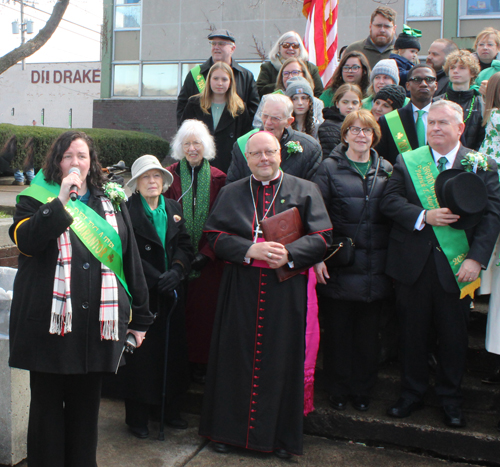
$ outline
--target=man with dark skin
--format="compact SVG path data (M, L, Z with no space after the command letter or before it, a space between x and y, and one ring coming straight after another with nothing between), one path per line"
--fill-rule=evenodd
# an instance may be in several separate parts
M437 81L437 89L435 95L437 96L442 94L445 92L449 82L449 79L443 68L446 61L447 56L451 53L458 50L457 45L452 41L448 39L438 39L433 42L429 48L426 60L426 64L432 66L436 73Z
M379 154L394 165L397 155L403 152L420 147L427 143L425 136L427 128L427 114L437 87L435 70L431 66L423 65L417 65L409 71L406 87L410 94L410 103L400 109L382 116L378 121L382 134L382 138L376 149ZM395 111L399 116L401 126L395 128L389 126L388 119L395 115ZM417 129L423 128L423 133Z

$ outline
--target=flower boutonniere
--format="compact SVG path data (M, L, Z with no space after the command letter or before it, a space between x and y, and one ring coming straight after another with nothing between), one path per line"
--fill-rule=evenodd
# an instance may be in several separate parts
M104 185L104 191L106 195L112 203L115 210L120 211L120 202L128 200L124 190L122 186L117 183L113 182L109 182Z
M303 151L303 149L299 141L290 141L285 144L288 154L291 155L297 153L302 153Z
M461 160L461 163L465 171L475 173L479 170L487 171L489 170L486 156L478 152L474 151L471 151L465 155L464 159Z

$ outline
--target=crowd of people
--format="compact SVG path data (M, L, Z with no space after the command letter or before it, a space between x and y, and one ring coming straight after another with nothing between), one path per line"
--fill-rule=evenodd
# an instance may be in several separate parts
M467 327L473 293L491 294L486 349L500 356L500 274L496 265L500 248L500 187L497 164L500 160L500 61L500 32L490 27L479 33L473 51L461 50L447 38L432 42L425 62L419 63L421 31L406 27L396 36L396 11L381 5L371 15L368 37L345 47L332 79L325 87L298 34L290 30L275 43L257 79L233 59L237 39L228 29L210 32L211 57L188 73L176 104L178 129L172 143L173 164L165 169L154 155L143 155L134 162L128 186L133 194L127 201L122 186L103 179L93 142L84 132L66 131L54 143L42 168L19 198L10 235L21 252L10 321L10 366L30 370L31 398L28 439L29 466L96 466L97 420L101 390L125 398L125 422L135 437L149 437L149 421L160 419L178 430L187 428L178 403L192 381L205 385L199 433L221 454L235 446L277 454L280 459L302 454L302 417L313 410L314 372L322 322L324 388L333 409L369 410L381 354L381 338L387 325L399 340L401 395L386 411L390 417L405 418L421 407L429 385L429 353L437 361L435 385L445 425L456 428L465 427L461 389L467 346ZM488 381L500 382L500 365Z

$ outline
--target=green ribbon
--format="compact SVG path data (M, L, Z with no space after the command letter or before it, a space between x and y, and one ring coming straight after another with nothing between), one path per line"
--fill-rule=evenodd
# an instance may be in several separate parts
M111 270L122 284L129 297L132 298L127 285L123 267L123 260L121 239L116 231L107 221L86 205L80 201L68 201L65 207L66 211L72 216L73 221L70 226L71 230L75 233L92 255ZM29 187L21 192L17 197L18 203L20 196L29 196L39 201L44 204L53 200L59 195L60 189L60 185L45 180L42 169L40 170L32 181Z
M410 36L415 37L417 38L422 36L422 34L421 30L415 29L410 28L408 25L404 24L403 28L402 33L407 35Z
M201 93L204 89L206 85L206 81L204 77L200 72L201 71L201 67L202 66L198 65L191 69L191 73L192 75L199 92Z
M439 209L440 207L435 191L435 181L439 173L429 147L425 146L412 151L406 152L402 155L403 160L407 168L417 194L422 205L425 210ZM468 295L473 296L474 290L480 286L480 278L473 282L459 282L456 275L461 265L466 258L469 250L469 244L464 230L458 230L448 226L432 226L441 249L445 255L452 270L458 286L461 292L460 299Z
M413 150L411 146L399 114L397 110L395 110L390 112L385 115L386 120L393 139L400 153L402 153Z
M239 138L238 137L237 142L238 146L242 153L246 161L245 149L246 145L246 144L249 138L255 133L261 130L257 129L254 129Z

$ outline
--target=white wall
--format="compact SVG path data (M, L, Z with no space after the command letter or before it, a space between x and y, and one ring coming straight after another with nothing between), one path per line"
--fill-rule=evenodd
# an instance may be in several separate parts
M72 108L72 128L92 128L93 99L100 98L100 82L101 66L100 62L73 62L71 63L44 63L26 64L24 71L19 63L0 75L0 123L9 123L19 125L31 125L34 119L38 127L42 125L42 109L44 109L44 126L69 128L69 112Z

